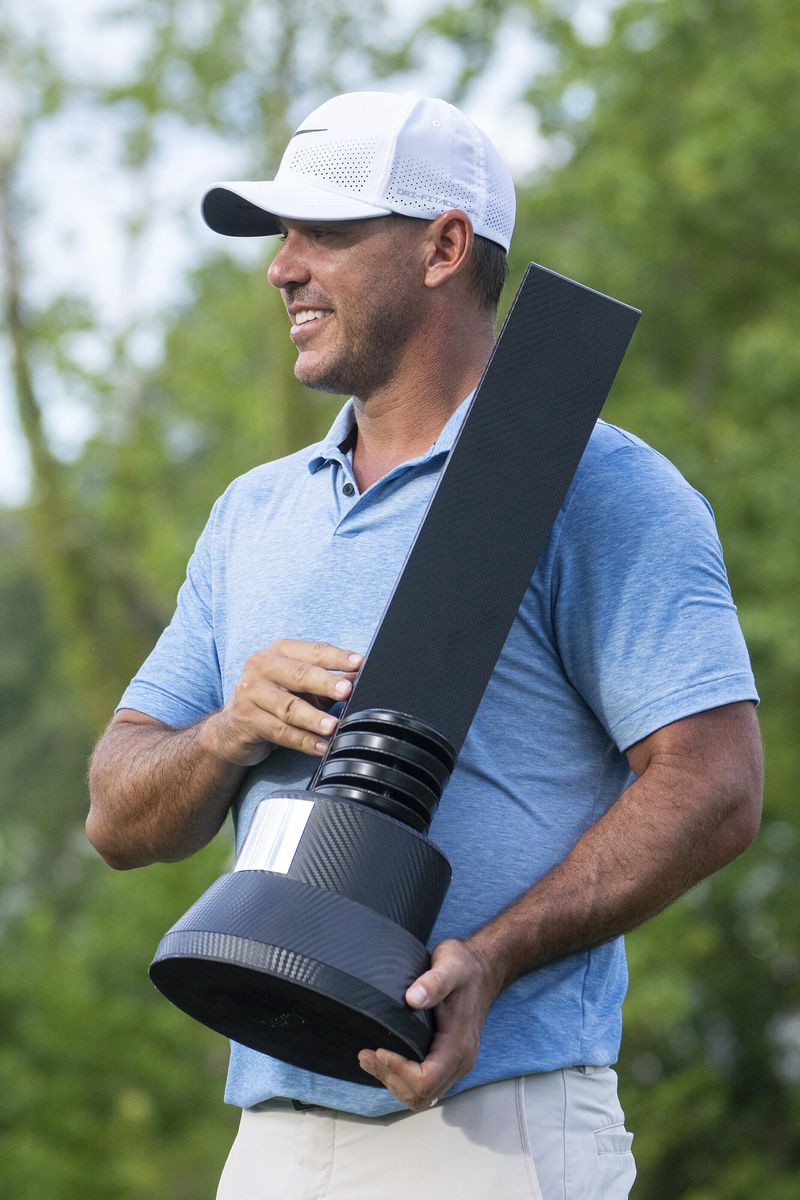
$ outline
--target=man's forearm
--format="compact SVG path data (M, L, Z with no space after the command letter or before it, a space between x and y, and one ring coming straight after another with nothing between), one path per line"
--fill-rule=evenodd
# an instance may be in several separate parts
M154 722L123 721L112 724L95 750L89 770L91 804L86 830L91 842L111 866L121 869L184 858L209 842L223 822L246 768L223 760L206 748L202 739L206 718L194 725L176 730Z
M429 1054L420 1064L385 1049L364 1049L359 1055L360 1065L414 1112L427 1108L474 1066L486 1015L500 992L514 980L553 961L616 937L661 910L696 882L731 860L754 839L761 815L762 755L755 711L751 702L736 702L673 722L628 749L627 758L637 778L605 815L580 838L566 859L493 920L464 940L446 939L433 948L430 967L407 989L406 1000L412 1008L434 1010L437 1029Z
M726 782L720 771L706 772L674 755L656 756L600 821L581 837L567 858L494 919L465 941L492 974L498 992L519 977L550 962L610 940L655 915L699 881L730 861L749 845L758 827L761 794L760 753L756 730L749 756L739 757ZM744 715L752 731L756 724Z
M173 729L134 709L121 709L96 747L89 771L91 807L87 823L88 838L111 866L125 868L184 858L207 843L219 829L247 768L264 760L277 746L319 757L323 753L337 721L326 710L336 701L347 699L363 655L325 643L279 638L246 661L240 678L224 706L190 727Z

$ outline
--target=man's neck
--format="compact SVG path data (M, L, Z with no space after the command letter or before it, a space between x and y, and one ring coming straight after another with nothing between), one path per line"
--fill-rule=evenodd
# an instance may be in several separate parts
M353 456L353 470L360 491L364 491L399 464L424 453L433 445L446 423L467 395L476 387L492 349L493 339L488 335L469 346L469 352L457 362L425 364L414 362L395 381L371 395L366 401L355 397L357 433Z

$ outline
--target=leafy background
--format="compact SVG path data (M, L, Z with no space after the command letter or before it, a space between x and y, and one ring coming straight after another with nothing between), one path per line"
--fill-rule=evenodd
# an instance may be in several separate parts
M159 1000L144 973L159 936L229 860L228 836L185 863L114 875L94 857L83 836L85 760L126 682L168 618L186 559L214 498L234 475L318 437L337 405L302 392L291 375L292 350L260 260L193 237L184 209L166 214L163 169L193 138L236 149L242 177L271 170L288 129L315 103L338 90L427 79L427 88L470 106L483 87L512 86L509 114L538 148L528 165L518 151L519 216L512 256L513 284L530 258L640 305L645 315L606 415L662 449L713 502L761 692L768 781L763 834L745 856L629 938L631 981L620 1070L623 1102L636 1135L640 1195L659 1200L794 1200L800 1191L800 941L796 751L800 683L798 500L800 353L800 226L797 217L800 9L794 0L543 0L412 5L401 23L396 8L337 0L142 0L94 6L110 45L136 46L115 70L93 72L60 51L47 22L0 3L1 95L11 101L0 139L0 200L6 381L30 459L31 487L25 501L0 509L0 777L4 781L0 857L0 1190L7 1199L188 1200L212 1195L237 1119L221 1102L226 1045ZM40 287L42 194L33 166L49 137L70 135L80 157L105 139L127 199L114 216L120 256L108 265L118 294L113 316L78 270L60 289ZM138 304L132 279L154 263L176 282L160 300ZM190 248L176 269L168 247Z

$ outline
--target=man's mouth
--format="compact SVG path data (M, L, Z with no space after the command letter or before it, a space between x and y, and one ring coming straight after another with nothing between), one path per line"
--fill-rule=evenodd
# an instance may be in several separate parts
M332 315L332 310L322 309L313 309L312 308L299 310L291 315L293 336L302 327L306 326L312 328L317 323Z

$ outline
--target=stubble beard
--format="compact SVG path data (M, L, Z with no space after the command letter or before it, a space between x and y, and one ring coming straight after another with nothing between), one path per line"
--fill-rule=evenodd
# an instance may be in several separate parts
M364 400L391 381L396 374L411 337L418 327L419 315L413 302L403 303L403 298L395 292L378 304L371 302L355 308L350 303L346 325L341 331L341 340L331 357L313 366L303 367L299 358L295 368L295 376L308 388L334 394L352 395Z

